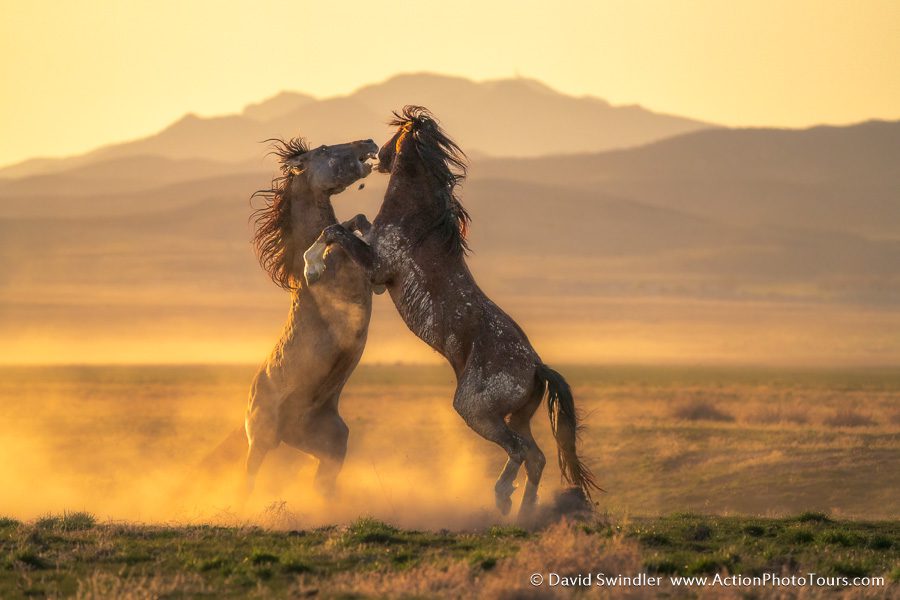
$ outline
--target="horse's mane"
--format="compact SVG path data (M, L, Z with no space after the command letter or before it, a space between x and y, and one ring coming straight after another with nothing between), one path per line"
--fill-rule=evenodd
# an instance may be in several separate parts
M303 138L294 138L286 141L279 138L264 140L273 144L270 153L278 157L281 168L282 175L273 179L270 188L256 191L251 196L251 200L258 197L264 199L264 206L253 211L251 218L255 226L252 242L260 264L274 282L281 287L288 290L295 289L291 270L295 253L293 246L291 232L291 203L288 194L292 177L291 168L286 162L310 150Z
M456 195L456 187L465 179L467 167L465 154L455 142L447 136L429 110L421 106L407 105L399 112L393 111L394 118L388 125L403 127L409 127L408 133L412 136L418 154L426 169L446 192L438 198L442 203L440 215L419 240L419 243L433 233L438 233L444 240L451 254L458 255L469 250L466 237L470 217Z

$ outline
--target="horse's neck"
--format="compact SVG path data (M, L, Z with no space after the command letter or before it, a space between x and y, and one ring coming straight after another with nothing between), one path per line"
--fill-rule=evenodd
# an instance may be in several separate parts
M301 255L316 241L323 229L337 222L336 216L330 201L330 195L314 192L303 182L298 182L293 190L291 212L291 241L296 253Z
M417 172L413 166L410 170L393 172L381 209L373 225L384 231L393 229L393 235L399 235L400 239L391 240L387 246L395 244L405 248L406 259L389 259L391 269L400 269L397 275L404 277L414 272L415 276L429 281L437 289L455 285L476 286L462 253L457 256L448 254L444 248L444 242L438 238L427 240L420 244L414 243L427 233L446 209L433 199L442 193L436 181L422 170ZM423 269L417 264L432 264L435 259L439 260L440 269Z
M386 194L378 217L381 221L395 225L401 224L418 229L428 227L440 216L441 208L432 198L439 193L436 181L419 165L408 161L397 165L391 175Z

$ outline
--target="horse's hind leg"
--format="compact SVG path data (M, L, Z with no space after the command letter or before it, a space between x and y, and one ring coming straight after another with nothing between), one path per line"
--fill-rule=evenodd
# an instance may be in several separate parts
M318 412L308 421L303 442L306 451L314 456L320 461L315 475L314 484L318 492L325 496L333 494L337 477L341 470L346 456L349 433L348 427L335 408L326 408Z
M543 453L535 441L530 428L530 421L536 410L540 405L543 395L543 390L536 390L528 404L509 416L509 426L523 438L526 447L525 466L527 481L519 512L519 519L528 519L537 501L537 493L546 460Z
M278 404L277 399L271 391L260 385L258 381L254 381L251 391L251 396L245 421L245 428L248 444L248 452L246 462L245 487L243 501L249 497L254 487L257 474L267 453L278 446L280 442L278 430Z
M512 504L511 496L515 488L514 480L527 455L527 445L525 439L507 425L502 414L490 410L491 402L483 402L478 398L466 397L458 390L454 402L454 407L472 429L484 438L501 446L508 453L508 459L494 487L496 505L503 515L508 514Z
M245 480L245 499L250 496L255 486L255 480L259 470L266 455L275 445L264 444L257 440L249 443L248 453L246 461Z

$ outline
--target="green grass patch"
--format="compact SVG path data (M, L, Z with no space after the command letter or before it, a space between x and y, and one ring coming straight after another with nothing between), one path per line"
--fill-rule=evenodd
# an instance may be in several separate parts
M30 550L25 550L14 553L14 560L21 564L33 569L48 569L51 565L47 560L39 554Z
M799 515L796 520L802 523L828 523L832 521L826 514L819 512L804 512Z
M836 561L831 564L831 572L835 574L852 578L853 577L862 577L870 574L871 568L861 562L846 560L847 561L842 560L840 561Z
M279 556L271 553L259 550L255 550L250 553L249 560L253 565L263 565L277 563L281 562Z
M747 575L786 571L797 572L808 569L814 572L841 574L864 571L867 575L889 573L900 556L900 526L898 522L835 521L820 513L805 513L792 518L768 519L741 517L706 517L690 513L679 513L667 517L635 519L624 531L626 536L637 541L645 553L644 566L650 573L710 574L722 571Z
M501 555L486 549L481 549L470 553L468 562L473 568L485 571L489 571L495 568L499 560L501 560Z
M95 526L96 522L95 518L92 514L85 512L68 512L61 515L47 515L38 519L35 524L38 529L68 531L79 531L91 529Z
M743 528L743 532L750 536L755 537L762 537L765 533L765 528L759 525L754 524L750 524Z
M519 527L513 526L494 526L489 529L489 533L492 537L499 538L527 538L529 534L527 531Z
M398 529L385 523L369 517L364 517L355 521L348 527L345 539L345 543L352 544L389 544L401 542Z
M389 577L423 567L433 576L456 564L465 566L456 572L479 580L496 576L503 564L526 546L539 542L543 534L505 525L464 532L405 530L371 518L362 518L345 527L324 527L308 531L270 531L255 527L234 528L205 526L161 527L96 523L71 513L7 527L0 536L0 598L30 596L68 597L103 577L140 584L149 580L172 582L172 592L160 592L160 597L295 597L299 579L325 597L332 597L329 587L335 577ZM684 513L665 517L637 518L618 524L605 520L577 526L578 533L589 533L597 544L616 544L619 537L636 546L642 568L651 574L710 575L721 572L745 574L811 572L852 577L877 575L900 579L900 521L866 522L792 518L776 519L707 516Z
M788 532L785 536L787 543L798 545L805 545L810 544L815 540L815 536L814 532L806 529L796 529Z

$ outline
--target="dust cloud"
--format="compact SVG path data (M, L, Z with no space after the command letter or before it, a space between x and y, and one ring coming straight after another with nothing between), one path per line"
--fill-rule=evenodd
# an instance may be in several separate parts
M418 529L470 529L507 521L494 508L493 483L505 460L503 451L473 433L452 409L453 373L447 366L360 365L341 397L341 412L350 429L349 450L335 498L323 499L313 489L316 460L284 445L266 457L251 498L242 503L243 437L239 431L255 366L178 366L0 367L0 516L27 520L68 511L89 511L99 519L160 523L256 524L283 530L347 523L363 515ZM669 514L676 512L781 516L816 510L841 518L896 519L900 473L885 468L900 456L900 373L895 369L774 369L766 368L599 366L554 364L570 381L586 427L581 439L583 453L606 493L595 497L601 513L616 516ZM545 409L532 419L532 431L548 458L540 493L542 506L552 505L560 481Z
M384 380L366 383L364 373L350 382L342 399L342 412L351 430L348 455L334 498L322 498L312 486L317 460L285 445L268 455L249 499L243 496L243 466L246 444L241 424L252 367L176 367L7 368L0 392L6 425L0 436L2 454L0 514L28 520L50 513L86 510L103 519L173 523L254 523L277 528L299 528L350 521L361 516L372 516L401 526L461 528L497 522L500 518L493 506L493 481L505 460L502 451L471 433L451 408L447 371L431 368L427 382L411 386Z

